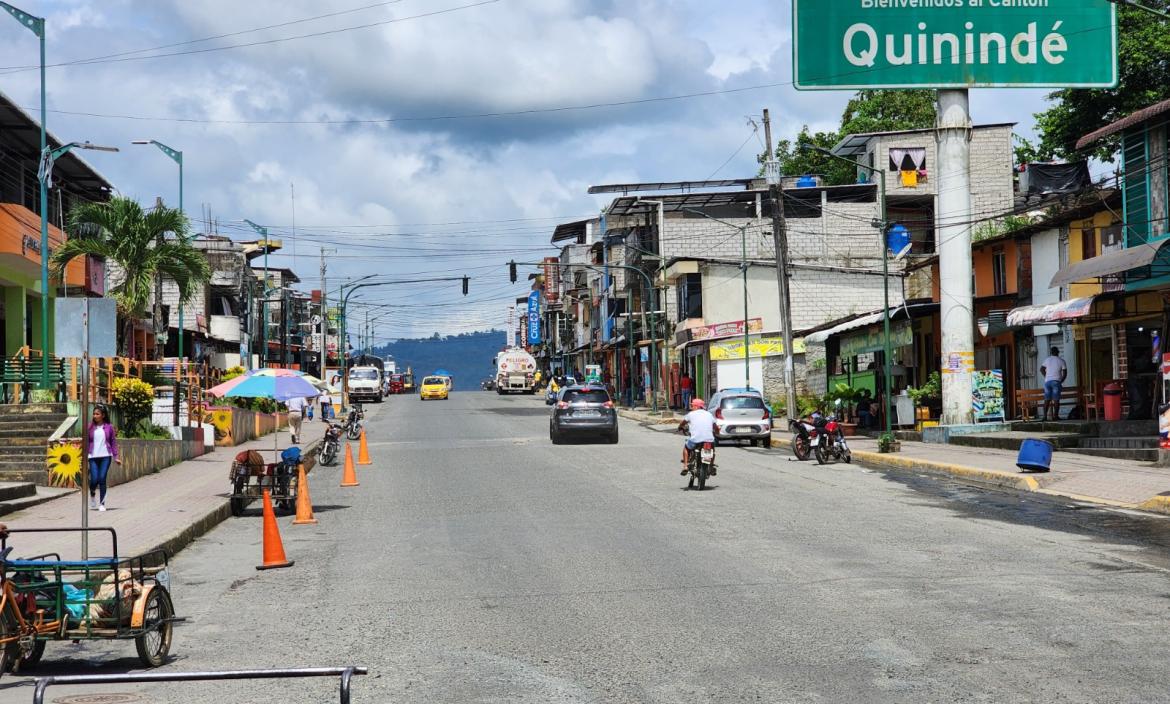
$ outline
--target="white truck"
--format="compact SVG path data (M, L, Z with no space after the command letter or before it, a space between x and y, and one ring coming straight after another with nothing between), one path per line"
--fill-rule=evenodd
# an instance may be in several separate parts
M498 353L496 357L496 389L498 394L517 393L531 394L535 392L534 383L534 377L537 367L535 358L523 349L517 348L511 348Z
M381 403L383 399L383 393L381 377L381 370L374 366L358 366L348 370L348 393L350 400L356 402L367 401L375 403Z

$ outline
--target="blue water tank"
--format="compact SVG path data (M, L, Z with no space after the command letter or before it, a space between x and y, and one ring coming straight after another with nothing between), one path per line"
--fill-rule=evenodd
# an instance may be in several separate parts
M798 178L796 184L796 188L814 188L818 185L816 180L813 176L805 175Z
M1053 445L1047 441L1036 439L1025 439L1022 444L1017 459L1017 466L1023 471L1049 472L1053 451Z

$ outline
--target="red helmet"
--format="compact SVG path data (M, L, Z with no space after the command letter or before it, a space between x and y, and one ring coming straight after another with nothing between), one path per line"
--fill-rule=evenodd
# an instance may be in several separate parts
M701 409L705 408L705 401L700 398L695 398L691 400L690 405L692 409Z

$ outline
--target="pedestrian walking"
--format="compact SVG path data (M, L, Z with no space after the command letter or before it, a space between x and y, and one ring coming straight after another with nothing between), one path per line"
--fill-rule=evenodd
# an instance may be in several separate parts
M1051 411L1051 420L1059 420L1060 400L1063 384L1067 377L1067 363L1059 356L1060 352L1059 347L1053 346L1050 350L1050 356L1045 359L1041 367L1041 373L1045 375L1044 392L1044 420L1049 420Z
M289 398L286 402L286 406L289 416L289 425L292 438L292 444L299 444L302 424L307 403L306 399L302 397Z
M85 439L89 473L90 510L106 511L107 479L111 461L121 464L116 439L116 430L109 420L107 408L101 404L94 407L92 421L86 431ZM100 489L100 499L98 494Z
M681 391L682 401L682 409L690 409L690 402L693 397L694 391L694 384L693 380L685 370L679 379L679 383Z
M322 422L328 423L331 415L333 401L329 390L323 390L318 398L320 405Z

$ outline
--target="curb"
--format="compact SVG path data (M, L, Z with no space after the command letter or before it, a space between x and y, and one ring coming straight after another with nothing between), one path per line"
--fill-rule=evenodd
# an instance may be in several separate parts
M657 425L674 423L679 420L672 412L670 416L657 416L627 409L618 409L619 416L642 423L653 424Z
M953 464L903 457L893 454L864 451L852 451L854 459L869 466L906 471L919 471L951 477L979 485L1033 492L1041 490L1045 483L1042 476L1034 476L982 469ZM790 448L792 442L786 439L772 438L772 447ZM1170 497L1167 497L1166 512L1170 514Z
M1164 495L1158 495L1136 506L1139 510L1166 515L1170 515L1170 496Z

